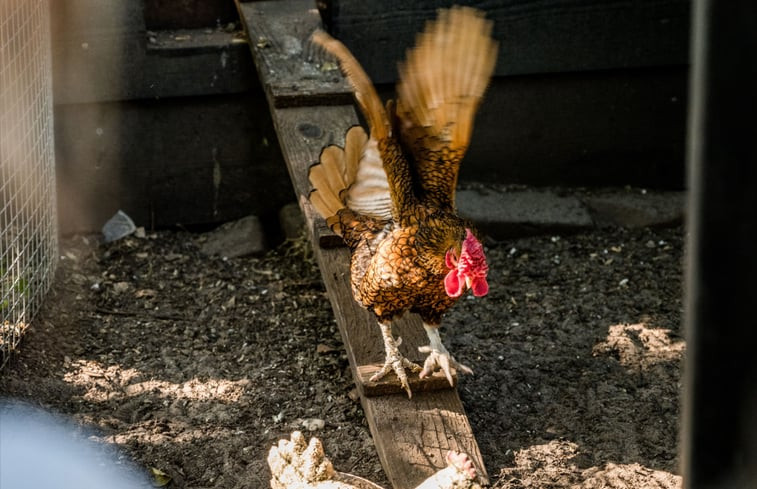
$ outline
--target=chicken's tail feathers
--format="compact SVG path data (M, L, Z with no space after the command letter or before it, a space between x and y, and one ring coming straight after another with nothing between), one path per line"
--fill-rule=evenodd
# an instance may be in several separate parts
M337 234L342 235L341 223L338 215L339 211L348 207L347 200L347 191L355 181L362 152L368 138L363 128L355 125L346 132L344 148L334 145L328 146L322 151L318 162L310 167L308 177L313 189L309 195L309 199L313 206L326 221L327 225Z
M355 97L361 109L369 124L372 137L378 140L388 137L391 133L391 123L384 107L370 79L354 56L349 51L345 45L320 29L315 31L311 37L312 42L320 46L329 53L336 57L347 80L353 88Z

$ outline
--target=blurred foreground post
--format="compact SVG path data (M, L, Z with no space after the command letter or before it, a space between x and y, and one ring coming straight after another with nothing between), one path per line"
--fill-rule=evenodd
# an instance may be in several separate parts
M757 5L751 0L724 2L703 0L695 3L692 42L691 103L688 147L690 192L686 314L688 350L683 429L683 462L684 484L688 489L757 487L757 281L757 94Z

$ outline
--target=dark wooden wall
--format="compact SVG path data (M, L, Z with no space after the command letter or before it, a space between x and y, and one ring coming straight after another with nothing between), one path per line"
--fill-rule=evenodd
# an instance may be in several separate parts
M390 96L396 77L396 65L427 20L435 17L437 8L461 3L483 9L494 22L493 35L501 42L495 78L478 117L471 150L463 168L462 179L538 185L633 185L664 188L684 187L684 149L688 72L689 0L642 0L634 2L611 0L551 0L547 1L499 0L422 0L415 2L395 0L326 0L318 2L327 28L350 48L375 82L385 84L383 95Z
M294 199L263 93L255 76L248 47L235 23L236 16L233 1L181 2L178 7L156 0L125 2L102 2L98 0L57 0L52 3L53 31L56 158L59 187L59 222L62 233L97 230L120 208L140 225L151 227L210 225L254 213L272 221L279 207ZM188 24L181 30L161 29L177 25L180 17Z
M684 153L687 87L685 69L665 67L646 70L566 73L496 78L477 117L471 147L461 171L462 181L486 181L535 185L591 186L633 186L667 188L682 188L684 181Z
M406 48L414 43L416 34L422 30L426 21L435 17L437 9L458 5L469 5L483 10L494 21L493 36L501 42L495 76L505 76L640 68L687 64L690 0L547 0L540 1L524 0L376 0L369 2L358 0L323 0L318 2L326 27L349 47L376 83L394 82L396 78L396 64L404 55Z
M254 213L272 219L279 207L293 198L267 106L238 23L232 0L103 2L98 0L57 0L52 3L57 166L60 184L60 225L63 233L98 230L117 209L125 210L141 226L210 225ZM688 61L688 0L603 1L465 1L488 11L501 45L497 74L478 117L473 143L462 172L461 180L538 185L630 185L665 188L684 187L684 146ZM397 63L426 19L434 17L436 7L452 1L345 0L317 2L329 27L352 49L387 96L391 94Z
M149 30L172 29L181 29L204 28L212 26L225 26L229 23L233 23L239 21L234 0L144 0L144 17L146 26Z

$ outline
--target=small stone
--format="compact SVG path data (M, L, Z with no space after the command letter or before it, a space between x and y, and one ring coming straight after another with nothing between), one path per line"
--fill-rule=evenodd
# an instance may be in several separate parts
M130 286L129 282L125 282L121 281L123 282L117 282L113 284L113 291L118 294L124 293L125 292L129 290Z
M358 402L360 398L358 391L356 388L354 388L348 393L348 397L354 402Z
M562 196L550 191L534 190L508 190L492 188L471 188L458 191L455 198L461 215L474 221L480 230L487 235L497 240L502 240L516 237L549 233L553 236L568 231L591 229L593 222L587 210L577 198L572 196Z
M308 431L316 431L325 428L325 421L321 419L317 418L309 418L307 419L303 419L301 422L302 427Z
M299 205L293 202L286 205L279 210L279 220L281 228L285 238L292 240L299 238L302 234L305 224L304 217L299 207Z
M225 258L233 258L262 253L266 251L265 238L262 226L257 216L248 216L237 221L225 224L205 235L206 241L201 245L201 250L204 254L221 256Z

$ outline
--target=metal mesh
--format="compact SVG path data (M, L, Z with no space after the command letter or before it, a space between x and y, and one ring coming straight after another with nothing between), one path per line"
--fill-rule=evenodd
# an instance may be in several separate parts
M57 254L57 227L55 205L55 176L54 171L52 79L48 0L0 0L0 368L4 366L32 317L37 312L53 278Z

